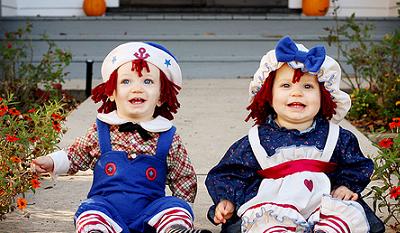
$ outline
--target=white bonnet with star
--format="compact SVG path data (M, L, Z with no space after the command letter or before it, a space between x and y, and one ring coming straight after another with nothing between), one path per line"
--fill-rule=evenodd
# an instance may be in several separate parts
M149 62L157 67L165 74L167 78L175 84L180 87L182 86L182 75L181 70L178 64L176 59L171 52L164 47L158 44L151 42L129 42L120 45L113 49L105 58L102 64L101 71L102 77L104 82L107 82L113 72L122 65L133 60L142 59Z
M268 77L271 71L275 71L286 63L295 70L299 68L303 71L317 76L318 82L323 83L325 88L330 94L337 106L335 109L336 113L332 117L332 122L337 123L344 119L351 106L351 100L349 95L341 90L340 91L341 71L339 64L332 58L325 54L325 50L323 46L319 46L312 48L309 50L301 44L297 44L292 41L290 37L286 36L279 41L275 49L276 50L270 50L261 60L260 65L253 77L253 79L250 83L249 88L250 101L252 101Z

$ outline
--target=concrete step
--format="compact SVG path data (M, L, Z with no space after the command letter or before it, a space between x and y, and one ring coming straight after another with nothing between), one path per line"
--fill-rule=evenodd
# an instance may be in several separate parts
M308 48L319 44L325 45L330 55L336 58L336 48L328 46L321 38L329 34L323 28L332 27L336 24L332 17L308 17L296 15L258 14L148 14L144 15L92 17L36 17L0 18L0 40L6 31L13 31L29 22L33 25L31 38L33 39L33 63L38 62L47 48L46 43L41 40L41 35L45 34L61 48L71 51L73 58L71 65L65 70L70 73L65 80L85 80L85 61L89 59L94 61L93 69L94 79L100 80L100 69L101 63L106 54L119 44L130 41L153 41L163 44L175 54L179 61L185 78L191 79L198 78L232 78L252 76L258 66L260 59L268 50L273 49L278 39L285 35L291 35L296 42L305 44ZM373 24L375 28L369 41L379 41L385 34L393 31L400 26L400 18L357 18L357 22ZM338 22L344 22L345 18L340 18ZM78 89L84 89L84 86L77 86Z

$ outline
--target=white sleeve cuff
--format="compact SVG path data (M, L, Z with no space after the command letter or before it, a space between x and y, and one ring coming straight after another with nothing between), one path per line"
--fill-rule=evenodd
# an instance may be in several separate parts
M61 151L57 151L50 154L48 155L53 159L54 165L54 167L53 174L58 175L62 174L66 174L68 171L70 166L70 162L68 158L67 153L63 150L59 150Z

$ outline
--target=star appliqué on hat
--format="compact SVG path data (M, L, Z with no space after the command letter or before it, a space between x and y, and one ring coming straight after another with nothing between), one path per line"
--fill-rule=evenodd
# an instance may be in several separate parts
M165 59L165 62L164 63L167 67L167 69L170 65L171 67L171 60L169 59Z

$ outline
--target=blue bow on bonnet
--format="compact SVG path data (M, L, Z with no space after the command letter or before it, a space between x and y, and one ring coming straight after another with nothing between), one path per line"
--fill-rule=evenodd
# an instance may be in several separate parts
M305 67L308 72L318 72L325 59L325 48L322 46L318 46L311 48L308 52L304 52L299 50L296 45L290 37L286 36L279 41L275 49L276 57L278 62L288 62L295 61L303 63Z

